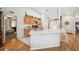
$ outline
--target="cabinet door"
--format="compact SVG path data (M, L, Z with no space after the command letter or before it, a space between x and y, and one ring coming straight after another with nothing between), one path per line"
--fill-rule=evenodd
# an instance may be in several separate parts
M31 29L24 29L24 37L29 37L30 36L29 31L30 33Z
M24 24L31 24L31 22L32 18L30 17L25 16L24 19Z
M26 24L28 19L27 17L24 17L24 24Z

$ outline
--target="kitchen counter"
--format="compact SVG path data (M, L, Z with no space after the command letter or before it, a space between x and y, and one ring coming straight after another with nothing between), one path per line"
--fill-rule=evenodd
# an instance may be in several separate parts
M60 33L60 30L51 30L53 31L47 30L49 31L40 31L30 32L30 34L44 34L48 33L49 34L56 33Z
M60 39L61 34L60 36L60 31L58 30L55 30L51 31L38 31L29 33L31 34L31 40L30 38L31 44L31 49L30 50L40 49L54 47L59 47L60 45L61 37Z

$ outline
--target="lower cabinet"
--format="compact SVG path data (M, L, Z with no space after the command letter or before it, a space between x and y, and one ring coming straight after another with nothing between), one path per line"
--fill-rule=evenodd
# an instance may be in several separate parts
M30 36L29 32L30 34L31 29L24 29L24 37L29 37Z

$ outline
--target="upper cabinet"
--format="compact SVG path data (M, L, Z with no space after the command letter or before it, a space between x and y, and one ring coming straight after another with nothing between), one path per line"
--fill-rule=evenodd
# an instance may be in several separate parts
M42 25L42 23L41 18L39 18L31 16L26 15L25 17L24 15L24 24L31 24Z

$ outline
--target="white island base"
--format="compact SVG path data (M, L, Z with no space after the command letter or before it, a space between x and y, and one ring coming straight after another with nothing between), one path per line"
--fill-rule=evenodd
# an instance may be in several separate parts
M34 50L46 48L55 47L59 47L60 45L60 40L61 42L60 36L60 32L58 31L40 31L38 32L33 32L29 33L31 34L31 40L30 38L31 44L31 49L29 50Z

